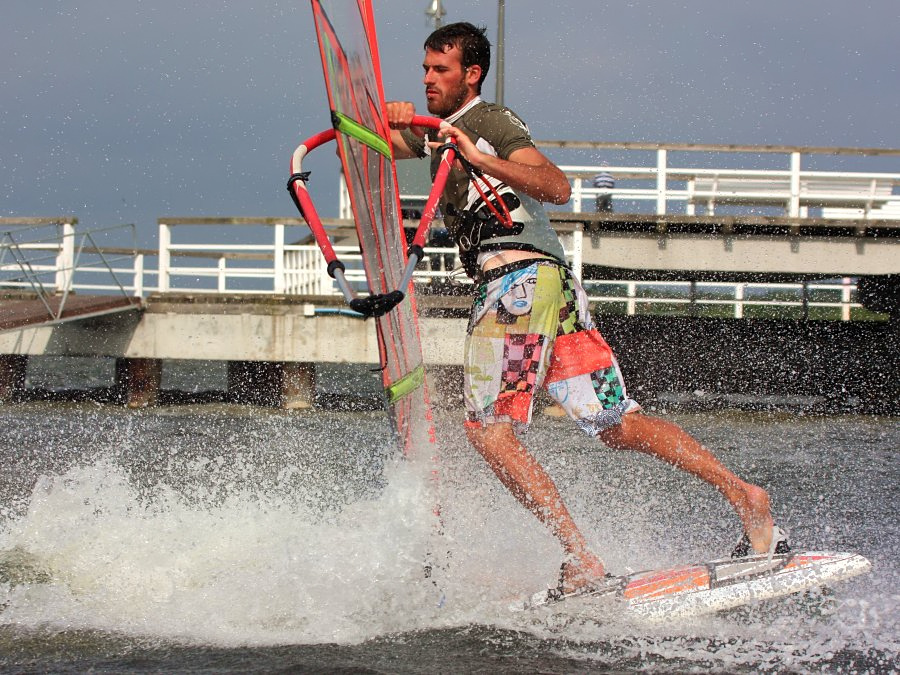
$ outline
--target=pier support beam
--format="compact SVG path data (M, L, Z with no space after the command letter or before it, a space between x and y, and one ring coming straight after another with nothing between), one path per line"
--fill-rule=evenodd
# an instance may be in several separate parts
M315 363L286 362L282 364L282 380L281 384L282 398L282 406L287 409L303 409L314 406L316 378Z
M232 361L228 362L227 381L228 398L235 403L266 406L277 406L280 402L280 380L275 363L259 361Z
M229 398L236 403L293 409L307 408L313 406L315 391L315 366L311 363L247 361L233 361L228 363L228 390Z
M24 355L8 354L2 354L0 357L0 403L5 403L13 400L24 392L28 357Z
M245 361L233 361L228 363L228 390L229 398L236 403L293 409L307 408L313 406L315 390L315 368L313 363Z
M140 408L151 407L157 404L161 382L162 366L162 360L150 358L121 358L116 360L116 384L124 399L127 407L132 408Z

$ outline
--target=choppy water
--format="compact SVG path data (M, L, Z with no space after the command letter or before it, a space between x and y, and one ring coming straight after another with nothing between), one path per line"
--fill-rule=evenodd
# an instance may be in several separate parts
M771 603L722 615L659 625L643 624L611 610L595 616L567 614L565 608L525 614L508 612L509 599L546 587L557 571L561 552L552 537L508 495L463 439L457 410L438 410L440 484L430 479L431 462L397 462L388 454L386 425L380 412L284 412L225 405L183 406L136 412L103 405L29 402L0 407L0 667L6 671L112 671L245 672L295 669L358 672L556 672L655 671L892 672L898 670L900 605L897 484L900 429L896 418L722 412L671 416L705 441L739 473L769 487L780 520L797 547L859 550L873 562L874 573L837 587L830 596ZM540 417L527 440L554 475L589 538L614 573L726 555L740 533L736 519L715 491L647 457L616 454L579 435L563 420ZM440 500L444 533L437 537L432 507ZM426 558L438 563L431 580L422 571Z

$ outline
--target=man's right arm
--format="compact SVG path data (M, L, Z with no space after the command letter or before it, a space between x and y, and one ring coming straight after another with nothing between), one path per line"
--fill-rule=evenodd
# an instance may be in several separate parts
M419 127L412 126L411 122L415 114L414 104L407 102L392 102L386 102L387 119L391 132L391 139L395 159L403 159L418 158L419 156L408 144L400 131L409 128L418 136L424 136L424 130Z

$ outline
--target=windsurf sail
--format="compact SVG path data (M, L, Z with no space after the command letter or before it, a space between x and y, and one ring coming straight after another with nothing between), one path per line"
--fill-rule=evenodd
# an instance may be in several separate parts
M408 259L385 107L372 7L368 0L311 0L333 128L310 138L295 150L288 187L327 261L329 271L353 309L374 318L385 397L399 444L406 453L424 450L436 443L426 384L416 304L411 280L412 269L420 258L424 227L417 234L419 246ZM309 151L335 139L348 189L368 286L368 297L358 298L343 277L343 264L338 260L312 204L306 185L310 174L302 172L302 161ZM440 121L429 118L424 123L434 127Z

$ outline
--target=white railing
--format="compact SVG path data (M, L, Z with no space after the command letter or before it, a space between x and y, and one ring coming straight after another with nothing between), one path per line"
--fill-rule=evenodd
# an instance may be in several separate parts
M286 230L305 227L305 222L299 219L237 218L184 218L180 219L159 219L159 242L158 292L225 293L281 293L323 295L339 294L333 280L327 275L327 265L317 246L313 244L286 244ZM456 248L425 247L426 256L413 275L416 283L449 283L450 277L459 276L459 262ZM366 292L366 280L358 244L334 244L333 249L345 266L345 278L356 290ZM179 232L199 228L207 230L216 225L219 239L234 238L234 230L249 229L264 241L252 244L234 243L189 243ZM581 274L581 229L559 234L570 261L577 274ZM308 234L297 231L297 238L308 239ZM266 235L258 236L267 229L272 230ZM227 237L222 235L226 227L229 231Z
M585 283L590 301L614 308L627 315L658 313L660 307L687 307L690 315L728 316L734 318L752 318L753 308L799 308L801 318L809 318L824 310L838 309L840 321L851 320L851 311L861 309L862 305L855 300L857 288L854 278L844 277L837 284L833 281L807 281L800 283L730 283L714 282L593 280Z
M189 245L177 243L172 232L191 223L161 224L161 241L169 241L168 251L160 250L160 260L168 258L170 262L166 272L159 275L168 279L167 291L199 293L282 293L306 295L340 295L339 291L327 272L327 266L317 246L310 244L284 244L284 229L297 223L288 221L269 225L275 229L270 244L242 245ZM838 281L810 281L799 283L749 283L591 280L584 283L590 300L630 315L646 313L663 306L685 306L700 314L719 307L719 315L743 318L759 307L778 308L797 308L803 317L822 310L833 310L836 319L849 320L853 311L862 308L856 300L856 283L851 277ZM426 247L424 260L414 276L415 283L439 285L457 283L459 263L456 248ZM346 278L357 291L365 292L366 284L361 258L356 245L334 245L335 252L346 266ZM581 231L576 227L573 232L563 235L569 260L580 276ZM206 256L206 265L175 265L171 261L177 257L198 260L198 256ZM278 286L275 261L283 260L283 284ZM258 283L256 288L238 288L237 283L254 278Z
M33 249L41 257L31 259L31 266L45 281L46 292L72 291L98 293L125 292L139 297L149 292L263 294L340 295L332 279L328 276L324 259L315 244L285 244L285 230L303 221L263 222L242 218L241 225L254 224L256 233L271 230L266 238L272 243L240 244L184 243L178 232L202 221L202 229L218 223L217 238L222 238L222 229L239 220L207 218L160 223L160 242L167 244L157 251L99 248L104 264L88 258L84 245L74 246L77 237L71 227L63 227L58 241L34 241ZM631 315L681 309L681 313L742 318L753 316L760 308L799 308L799 316L808 317L829 310L833 319L849 320L861 306L856 300L856 281L849 277L834 281L808 281L800 283L743 283L590 279L584 282L590 300L609 311ZM456 248L425 247L425 257L414 277L415 283L439 286L458 282ZM366 282L357 245L335 245L335 251L346 266L347 279L359 292L365 292ZM12 266L21 267L2 257L10 252L0 248L0 288L28 290L29 285L21 273L11 277ZM578 227L564 237L570 262L579 274L581 231ZM155 270L144 261L158 255L159 265ZM147 283L155 277L158 284Z
M894 193L900 184L900 173L803 169L804 165L822 163L821 156L853 155L867 158L900 155L900 149L802 148L767 146L740 146L542 141L537 145L548 148L586 149L611 155L655 153L655 162L647 164L559 165L572 182L571 209L576 212L593 211L596 196L611 194L617 211L658 214L714 215L719 206L735 207L752 213L773 207L776 215L797 218L810 216L812 208L820 218L898 219L900 195ZM594 188L589 181L600 172L612 174L616 186L611 190ZM781 159L764 168L758 168L765 158L775 155ZM672 154L679 154L678 165L671 161ZM703 162L716 164L716 168L702 167Z
M6 288L38 288L46 287L63 291L71 285L75 256L75 219L23 219L24 223L8 223L0 236L0 281Z
M767 207L773 207L786 217L809 217L811 208L821 208L819 215L824 218L897 219L900 195L893 195L894 185L900 185L900 174L853 174L834 172L811 172L769 171L619 166L592 167L588 166L562 166L572 185L571 207L574 212L594 211L594 199L601 195L610 195L614 203L628 204L627 212L640 212L649 210L631 207L642 202L651 205L654 214L714 215L718 206L737 206L758 212ZM601 170L610 173L617 181L616 188L600 189L590 186L590 178Z
M265 294L297 294L328 295L336 292L321 253L315 244L286 244L288 230L295 230L298 239L309 239L306 223L301 219L242 218L184 218L180 219L159 219L159 235L158 292L171 292ZM346 277L355 287L366 282L357 245L334 245L335 252L347 266ZM176 233L200 230L211 230L210 226L217 227L217 240L240 239L257 239L259 243L197 243L176 237Z
M117 249L98 246L98 241L110 236L130 238L133 243L135 236L133 225L122 225L75 232L75 220L25 219L26 224L0 232L0 288L31 293L43 302L49 314L57 319L64 311L67 298L72 291L113 293L140 297L143 293L144 273L142 256L136 254L134 248ZM60 300L51 307L50 297ZM127 262L128 267L119 267L123 262ZM130 286L125 278L134 282Z
M613 165L560 164L572 183L571 210L582 213L595 211L594 198L610 192L616 214L675 214L699 220L727 209L754 215L766 213L802 220L827 234L835 219L842 219L865 235L867 223L900 219L900 172L817 170L837 165L836 156L853 156L855 161L900 156L900 149L817 148L539 141L541 149L589 151L592 162L601 153L625 158ZM158 226L159 248L152 251L118 249L116 256L92 263L77 250L73 219L52 221L59 228L58 241L31 242L44 259L31 258L26 265L13 258L14 245L0 247L0 287L9 289L44 286L54 292L127 292L139 297L151 292L333 295L339 294L302 218L162 218ZM745 316L759 305L801 307L804 311L839 307L844 320L858 307L852 278L835 282L788 284L741 284L589 280L591 299L634 314L655 307L686 305L694 312L727 305L735 318ZM337 253L346 266L347 279L358 291L365 291L365 278L355 239L346 221L326 222ZM426 258L413 277L418 284L448 284L458 263L455 249L426 247ZM582 275L582 226L573 220L560 235L574 273ZM616 182L612 191L594 188L589 181L600 171L612 174ZM338 202L343 216L349 211L345 187L341 181ZM424 200L424 196L404 195L407 205ZM40 225L39 219L21 219L20 225ZM0 234L5 228L12 219L0 217ZM881 229L894 229L895 223L881 224ZM821 295L836 293L841 297L825 299ZM156 256L156 268L146 261ZM644 153L638 160L630 153Z

